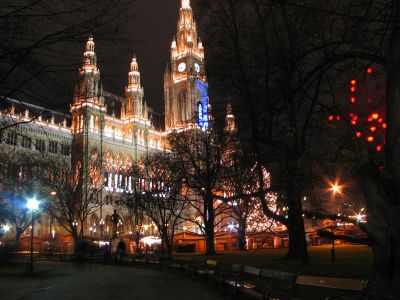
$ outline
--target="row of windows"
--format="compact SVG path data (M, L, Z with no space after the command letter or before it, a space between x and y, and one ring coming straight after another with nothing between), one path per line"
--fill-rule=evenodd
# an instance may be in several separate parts
M136 191L147 192L151 191L156 192L171 192L171 188L164 185L164 183L160 180L150 180L148 181L140 177L135 183L135 180L132 176L114 173L110 173L106 171L104 173L104 181L103 185L107 191L125 192L132 192L135 184Z
M65 156L69 156L70 154L70 146L65 144L60 144L60 148L57 141L49 141L48 146L48 151L55 154L59 153ZM18 144L18 137L17 133L13 132L7 132L6 136L1 141L7 144L17 146ZM32 140L30 137L22 136L21 139L21 147L28 149L32 149ZM40 139L36 139L35 142L35 150L42 151L46 151L46 144L44 140Z

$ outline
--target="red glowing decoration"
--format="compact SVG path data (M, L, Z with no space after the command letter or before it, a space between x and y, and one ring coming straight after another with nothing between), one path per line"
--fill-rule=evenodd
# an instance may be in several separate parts
M378 122L381 123L383 122L383 118L379 118Z
M382 126L382 128L386 129L387 128L387 124L385 123L383 123Z
M374 137L372 136L368 136L367 139L367 141L371 143L372 142L374 141Z
M357 132L356 135L359 139L362 135L362 133L361 132Z
M373 113L372 116L373 119L375 120L379 118L379 114L377 113Z
M368 75L372 74L373 70L370 66L368 69L367 67L367 74L370 74Z
M355 97L351 97L351 103L356 103L356 98Z
M383 149L382 145L378 145L376 148L376 151L380 152L381 150L382 152L382 147Z
M333 121L335 117L332 115L331 115L328 117L329 121Z
M340 121L341 117L340 116L336 116L336 120L339 121Z
M371 132L375 132L377 128L375 127L377 126L374 126L370 127L370 130Z
M357 81L354 79L350 81L351 86L352 85L356 85Z
M350 90L353 94L356 90L356 87L354 86L353 85L350 89Z

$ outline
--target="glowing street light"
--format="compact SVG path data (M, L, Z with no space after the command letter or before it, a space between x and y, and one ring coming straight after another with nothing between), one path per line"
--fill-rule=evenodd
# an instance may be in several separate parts
M28 199L26 206L29 210L33 212L34 210L38 210L39 206L39 201L38 201L34 198L30 199Z
M30 273L33 274L33 252L34 232L34 212L39 209L39 204L41 203L34 198L30 198L32 199L28 199L27 202L26 206L31 212L31 236L30 255Z
M331 184L331 189L330 189L336 196L340 198L341 190L341 186L339 186L337 182L333 184ZM334 262L335 260L335 241L336 240L332 239L331 250L331 261ZM331 231L333 235L334 233L334 221L331 221Z
M341 187L336 183L332 185L331 186L331 191L333 191L335 193L341 193Z
M7 233L10 229L11 227L9 225L5 225L1 227L0 228L2 232L3 230L3 233Z

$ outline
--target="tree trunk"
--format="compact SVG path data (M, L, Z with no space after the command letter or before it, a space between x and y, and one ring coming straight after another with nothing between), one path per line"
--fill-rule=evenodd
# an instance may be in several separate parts
M213 199L211 191L205 200L204 206L205 208L205 212L206 212L204 217L206 241L206 255L212 255L216 254L215 247L215 239L214 241L215 234L214 229L215 231L215 224L214 226L215 218L215 214L213 204Z
M216 254L215 248L215 244L214 237L215 237L214 230L214 225L210 226L206 224L205 223L206 243L206 255L212 255Z
M363 193L366 200L367 214L367 223L361 224L362 228L367 232L372 241L372 248L374 255L373 269L372 276L373 281L383 286L397 288L400 284L400 206L395 204L398 200L398 188L390 182L391 178L383 177L377 168L371 164L362 169L358 169L354 175Z
M293 189L289 189L288 198L288 223L286 224L288 232L289 240L289 248L286 257L292 259L297 259L301 260L305 264L307 264L309 259L308 255L307 244L305 233L304 222L302 215L303 213L302 209L301 196L296 193Z
M18 229L16 229L15 244L16 242L15 246L15 250L18 251L20 250L20 238L22 234L22 231Z
M168 233L168 227L164 227L160 233L162 242L162 254L167 254L168 256L172 255L172 245L171 247L172 241L170 241Z
M287 140L286 157L287 155L285 168L286 170L286 185L287 201L288 213L286 226L288 231L289 239L289 249L286 257L290 259L296 259L300 260L305 264L307 264L309 259L304 225L302 204L301 199L301 190L299 181L304 180L299 178L300 177L298 163L298 153L299 151L295 145L296 144L296 140L295 136L288 134Z
M165 251L166 250L165 252L168 258L170 259L172 256L172 250L173 238L167 237L166 242L165 249L166 247Z
M140 232L136 232L135 235L135 240L136 250L136 254L139 254L141 252L140 249Z
M289 222L287 226L289 238L289 248L286 257L290 259L297 259L301 260L305 264L307 264L309 259L308 255L306 238L305 236L304 223L302 218L297 218L293 217L293 219Z
M206 255L213 255L216 253L215 248L215 243L214 236L215 238L214 227L214 218L209 216L209 219L205 221L205 232L206 238L205 236L206 242Z
M246 222L245 220L241 220L237 223L239 223L237 234L237 249L240 251L245 251L246 249Z

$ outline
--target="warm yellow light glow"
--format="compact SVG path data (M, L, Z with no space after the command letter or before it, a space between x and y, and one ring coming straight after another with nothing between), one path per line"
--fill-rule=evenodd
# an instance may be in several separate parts
M335 193L340 193L341 191L341 187L336 183L331 186L331 191L333 191Z

